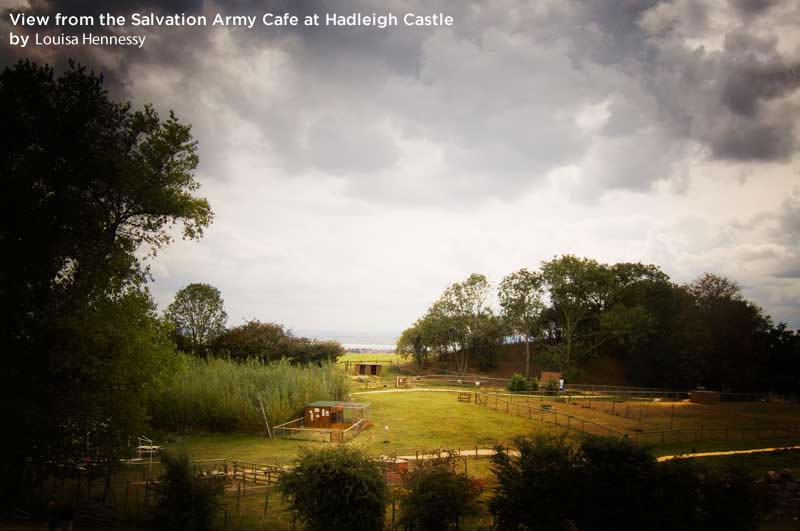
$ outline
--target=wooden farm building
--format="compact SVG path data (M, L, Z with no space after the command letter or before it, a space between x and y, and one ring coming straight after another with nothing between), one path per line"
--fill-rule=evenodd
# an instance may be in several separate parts
M562 373L560 372L542 371L540 375L539 382L540 387L546 387L549 381L552 381L558 384L560 378L562 378Z
M693 403L709 405L718 405L720 402L720 393L718 392L702 390L695 390L690 393L690 402Z
M364 375L381 376L382 365L377 363L357 363L354 365L355 369L354 373L357 375Z
M370 403L354 402L328 401L317 401L307 404L305 408L304 421L303 425L307 428L315 428L346 429L352 426L360 420L367 418L367 413Z
M273 432L276 437L289 437L330 442L345 442L372 425L368 418L369 403L343 401L316 401L306 405L303 416L274 427Z

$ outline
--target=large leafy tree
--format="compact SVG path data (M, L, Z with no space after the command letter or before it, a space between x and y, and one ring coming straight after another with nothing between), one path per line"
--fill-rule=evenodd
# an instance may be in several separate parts
M706 350L702 352L705 362L702 384L713 388L727 390L751 390L764 386L765 382L756 382L753 376L762 372L762 366L767 363L767 343L762 339L771 327L770 321L758 306L744 299L738 285L727 278L705 272L685 288L693 297L697 314L711 338Z
M565 255L543 263L541 273L550 301L550 306L544 313L546 324L551 336L551 345L562 367L569 368L586 356L597 354L607 345L641 341L652 330L653 320L644 301L649 289L656 285L667 285L668 277L655 266L636 263L620 263L609 266L590 259Z
M545 307L542 298L544 292L543 279L540 274L523 268L504 277L498 288L498 298L502 311L502 317L510 330L525 339L525 377L530 378L530 340L537 335L538 330L541 326L542 313Z
M198 159L189 128L172 115L163 120L151 106L134 111L129 103L114 102L103 87L102 77L74 64L58 76L52 68L25 61L0 72L0 173L4 189L0 197L0 252L5 257L0 268L0 341L3 345L1 412L5 422L14 428L14 437L5 438L2 459L13 470L21 470L20 463L51 463L79 452L75 434L81 434L82 447L120 438L141 426L143 411L135 406L171 349L144 285L148 274L136 251L156 252L170 241L174 225L181 227L184 238L199 238L213 216L206 200L193 195L199 186L192 175ZM5 477L16 482L15 473Z
M207 355L213 341L225 332L225 326L227 319L227 314L224 309L224 302L218 289L208 284L202 283L191 283L177 292L172 303L168 307L165 313L167 320L174 326L174 330L179 346L194 354Z
M316 451L302 450L293 467L280 478L278 486L290 509L296 513L306 528L313 531L335 529L342 529L362 531L376 531L384 529L385 510L388 500L388 490L383 473L378 463L360 450L344 446Z
M565 255L543 263L541 269L542 278L548 291L551 307L548 313L552 325L556 329L559 340L555 345L558 349L564 365L569 367L575 360L576 354L585 354L597 345L596 337L598 333L596 320L607 306L614 288L614 277L608 267L592 259L580 258L570 255Z
M436 311L444 321L440 326L449 332L451 342L454 346L453 352L456 358L458 370L463 373L468 370L471 358L487 354L486 350L491 350L492 339L496 337L497 328L492 310L489 304L491 295L491 285L486 277L480 274L472 274L466 280L452 284L445 291L435 305Z
M291 335L282 325L274 323L263 323L257 320L252 320L242 325L234 327L220 335L213 341L212 350L218 355L227 355L233 359L242 360L254 358L267 362L280 359L287 350Z

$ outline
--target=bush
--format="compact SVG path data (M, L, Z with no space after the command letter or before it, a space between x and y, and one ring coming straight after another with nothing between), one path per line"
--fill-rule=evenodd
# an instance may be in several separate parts
M518 373L514 373L509 381L507 385L507 389L513 392L534 391L538 389L538 380L535 378L527 379L522 375Z
M478 500L481 490L479 486L465 474L456 472L458 458L454 456L416 462L414 469L404 478L405 494L400 498L401 521L407 528L434 531L458 526L459 518L472 516L481 512Z
M514 459L502 447L492 459L492 469L498 480L498 486L488 505L500 529L562 529L566 528L627 530L722 529L743 530L755 529L762 506L751 478L745 473L733 471L711 472L693 463L675 462L659 463L646 451L627 440L587 437L575 449L562 437L538 435L514 439L520 455Z
M295 512L308 530L313 531L335 529L361 531L383 530L385 511L388 501L388 489L381 467L361 451L343 446L315 451L303 449L293 468L281 477L278 486L290 509Z
M523 391L527 390L527 382L524 377L518 373L514 373L509 381L506 388L510 391L515 392Z
M311 363L321 365L326 362L335 363L338 357L345 353L344 349L340 343L336 341L320 341L311 339L290 337L286 344L286 355L293 363L307 364Z
M239 363L219 358L205 360L181 354L181 368L160 382L147 403L152 427L174 431L195 430L260 432L264 431L264 421L258 401L262 403L271 427L302 415L303 405L316 400L342 400L349 394L350 378L332 363L305 366L293 365L287 360L266 364L254 359Z
M153 521L154 528L169 531L203 531L211 529L214 517L222 505L217 498L224 493L224 479L220 478L203 477L193 470L187 453L183 450L174 455L168 454L161 456L165 471L160 480L154 487L157 493L158 501L154 510Z

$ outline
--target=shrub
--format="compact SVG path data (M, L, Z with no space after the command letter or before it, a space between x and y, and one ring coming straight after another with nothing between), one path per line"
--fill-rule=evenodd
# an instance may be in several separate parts
M456 472L457 457L453 456L417 462L413 470L404 478L405 492L400 501L401 521L407 528L434 531L458 526L459 518L472 516L481 512L478 500L481 490L478 484L465 474Z
M167 531L203 531L211 529L214 517L221 506L218 497L224 493L224 479L220 478L203 477L193 470L187 452L183 450L175 454L163 454L162 460L165 470L159 482L155 484L158 501L153 513L153 523L155 528Z
M259 403L263 406L271 427L302 415L302 409L306 403L317 400L342 400L349 394L350 378L332 363L304 366L291 364L287 359L267 364L255 359L239 363L224 359L214 358L206 360L182 354L180 369L160 382L147 403L152 427L173 431L194 430L260 432L264 430L264 422Z
M527 391L532 389L531 382L522 375L518 373L514 373L509 381L507 385L507 390L514 392L518 392Z
M574 451L564 440L563 436L559 438L544 433L529 437L518 437L513 441L520 454L518 458L511 457L505 448L499 447L497 452L492 458L492 471L497 478L498 484L489 504L489 509L495 516L498 529L565 529L565 518L575 512L575 482L573 478L575 457Z
M278 486L290 509L295 512L308 530L313 531L335 529L361 531L383 530L385 511L388 501L388 489L381 467L361 451L343 446L315 451L303 449L293 468L281 477Z
M585 437L576 449L562 437L538 435L514 439L520 457L512 457L502 447L492 459L492 469L498 480L498 486L488 505L500 529L560 529L564 528L630 530L648 529L659 530L754 529L762 507L751 478L745 473L733 471L712 472L692 463L675 462L659 463L646 451L627 440Z
M339 342L335 341L321 341L304 338L297 338L291 337L286 344L286 355L293 363L307 364L312 363L320 365L327 362L331 363L335 363L338 357L344 354L345 350Z

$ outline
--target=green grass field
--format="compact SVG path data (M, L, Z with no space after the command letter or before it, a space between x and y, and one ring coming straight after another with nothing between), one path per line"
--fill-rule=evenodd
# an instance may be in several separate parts
M337 358L337 363L343 363L347 361L351 362L374 361L384 364L388 364L390 361L394 363L403 363L411 361L405 359L401 356L393 352L381 353L383 352L353 353L349 352Z
M514 397L510 404L535 406L549 405L552 411L568 414L628 433L630 437L651 446L655 455L752 448L800 443L772 432L771 427L800 425L800 405L785 403L724 403L717 406L662 402L613 403L615 414L611 414L612 402L596 402L588 409L582 401L569 403L553 401L555 397L536 398ZM558 427L552 423L552 415L544 415L545 423L535 416L529 421L524 406L519 415L505 413L501 402L500 411L457 400L457 393L436 391L392 392L366 392L354 389L353 400L371 403L369 417L374 425L347 443L375 455L412 455L438 449L455 449L490 448L498 443L509 444L514 435L543 431L558 432L565 430L563 416ZM283 464L291 461L301 447L316 448L330 443L280 439L270 440L261 435L239 434L197 434L176 437L167 447L185 446L195 459L224 458L270 464ZM667 432L662 445L659 430L668 430L671 422L677 432ZM634 429L650 433L646 440ZM743 428L760 428L760 432L737 430ZM602 433L602 428L587 431ZM573 419L571 426L580 425ZM512 398L500 395L501 400Z
M375 425L346 444L361 448L373 455L412 455L438 449L458 449L487 448L499 443L508 444L515 435L543 431L560 432L564 429L548 422L525 418L458 400L455 392L429 391L408 392L362 392L353 396L354 400L371 403L370 418ZM797 405L777 403L748 403L711 406L676 403L674 415L672 404L667 402L614 403L614 409L628 407L626 419L624 408L620 415L610 413L611 402L596 402L593 408L584 408L582 403L555 402L550 398L537 403L548 403L558 411L584 417L625 430L636 427L652 430L669 428L670 418L674 427L758 425L762 427L797 422L800 409ZM319 448L330 444L289 440L268 440L262 436L246 435L190 435L179 438L169 446L184 445L195 458L229 458L268 464L282 464L290 462L302 447ZM254 493L241 499L240 514L235 514L235 498L226 497L231 529L291 529L291 521L277 496L272 496L267 516L263 516L264 495ZM800 469L800 451L702 458L702 463L716 469L733 465L744 466L759 477L769 470L788 468ZM694 441L653 446L653 453L658 455L719 450L755 448L799 441L746 440L742 441ZM460 462L468 474L483 480L489 490L494 482L489 459L469 456ZM515 397L512 403L533 404L530 399ZM633 407L642 408L642 420L632 411ZM784 529L773 523L763 529Z
M371 403L369 417L374 425L346 444L361 448L372 455L411 455L428 453L437 449L468 450L509 444L515 435L537 432L562 432L564 427L475 404L458 400L458 393L442 391L382 392L360 392L354 388L354 400ZM674 417L672 404L667 402L630 402L614 403L615 414L610 413L611 401L595 402L592 408L581 407L588 404L555 401L555 397L533 399L515 396L510 404L522 406L548 404L556 411L585 418L623 430L638 428L651 430L668 428L670 419L675 427L758 425L764 427L797 423L800 416L800 405L779 403L748 403L711 406L676 403ZM194 460L219 459L242 461L272 465L289 464L302 448L323 448L331 443L268 438L257 434L185 434L155 441L170 450L185 447ZM286 512L277 491L271 488L268 501L265 489L248 487L247 495L238 497L236 486L230 486L223 501L227 514L227 529L292 529L290 514ZM800 451L701 458L703 464L716 469L736 464L751 470L754 476L761 476L768 470L792 469L800 473ZM156 459L151 470L142 465L119 471L114 480L114 491L120 513L128 517L139 513L144 494L142 479L158 477L161 468ZM651 446L655 455L752 448L800 443L800 441L778 441L766 440L686 441ZM494 483L489 459L471 455L461 459L458 464L470 475L483 481L489 491ZM770 531L782 529L780 522L761 528ZM95 498L103 493L101 482L93 490ZM226 529L224 512L218 523L218 529ZM479 523L485 526L491 522L484 517ZM477 529L476 522L464 528ZM637 409L643 408L640 422ZM569 436L580 435L574 429ZM387 522L391 515L387 507Z
M450 449L487 448L499 443L508 443L514 435L536 431L548 431L558 429L550 424L518 417L480 407L472 403L458 402L456 392L412 392L355 394L354 400L371 403L369 417L374 425L347 443L361 448L374 455L411 455L415 453L444 448ZM330 443L277 439L271 440L259 435L234 434L186 435L177 437L167 447L185 446L194 459L225 458L269 464L281 464L291 461L301 447L321 447ZM385 428L389 426L388 437Z

